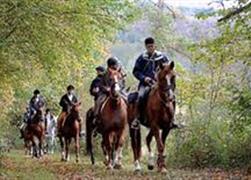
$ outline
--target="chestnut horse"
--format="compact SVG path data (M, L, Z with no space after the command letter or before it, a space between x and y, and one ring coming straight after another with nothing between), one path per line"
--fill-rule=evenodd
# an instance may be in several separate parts
M101 108L99 113L100 123L97 125L93 124L93 120L94 118L93 113L91 108L87 113L86 125L87 151L91 156L92 165L95 163L94 159L92 147L92 139L95 127L97 130L102 136L102 149L105 156L105 163L108 169L118 168L118 169L122 167L121 159L122 157L122 147L124 143L125 134L127 126L127 106L126 102L123 98L120 93L121 89L119 81L122 77L120 72L115 70L110 70L109 74L109 78L111 81L111 85L109 95L104 102Z
M33 138L31 133L29 133L27 126L24 130L24 135L23 133L24 141L25 155L33 155L32 146L32 138Z
M157 82L151 87L145 107L145 117L148 122L143 124L149 128L149 132L146 138L146 141L149 154L148 168L153 170L154 164L154 159L150 144L151 144L152 138L154 136L156 140L158 153L157 163L158 171L162 172L166 172L166 167L164 161L164 155L165 141L170 131L173 127L172 126L174 118L175 104L174 93L175 85L175 81L174 62L170 62L169 64L165 63L159 65L159 69L156 75ZM132 145L134 156L135 166L135 170L141 170L140 162L141 152L141 141L140 122L136 120L138 112L137 107L137 103L130 103L128 109L128 118L130 130L131 143ZM160 130L162 131L160 135Z
M79 102L75 104L74 104L71 109L69 115L67 116L65 121L62 127L61 135L59 137L60 142L61 146L61 160L64 161L69 161L69 148L71 141L72 137L74 139L75 143L76 162L79 162L80 144L80 136L79 138L80 132L80 117L79 112L81 103Z
M43 153L43 146L44 142L45 134L43 123L42 121L41 123L42 115L42 110L38 110L35 115L31 122L31 123L28 124L27 127L24 137L25 145L28 149L30 147L29 144L30 140L32 143L32 149L31 147L32 153L33 158L34 156L38 158L42 157Z

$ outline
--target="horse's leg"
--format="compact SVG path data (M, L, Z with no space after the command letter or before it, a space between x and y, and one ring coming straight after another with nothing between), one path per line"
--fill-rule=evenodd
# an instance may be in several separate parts
M140 171L142 169L140 164L141 150L141 135L140 124L138 128L138 129L133 128L129 123L130 130L130 134L131 144L133 151L134 157L134 161L135 171Z
M149 155L148 160L148 168L149 170L153 170L154 166L154 154L152 153L151 146L151 142L153 137L153 133L152 130L150 130L146 138L146 142L148 150Z
M53 154L54 154L55 142L55 136L53 135L51 135L51 139L50 144L51 148L50 146L50 153Z
M121 131L123 132L121 132L117 135L115 147L115 164L114 168L118 169L122 168L122 153L124 141L124 130Z
M44 150L45 144L45 130L43 124L40 124L40 132L38 136L39 136L39 148L40 156L42 157L44 153L45 148Z
M41 136L39 139L39 145L38 143L39 148L38 146L39 150L39 157L42 157L43 153L43 145L42 147L43 141Z
M61 149L61 161L64 161L65 159L65 145L64 140L62 136L59 136L60 143Z
M69 138L65 138L65 160L68 161L70 160L69 151L70 139Z
M170 131L170 129L165 129L162 131L162 135L161 136L163 137L161 137L164 148L165 148L165 142L168 135Z
M156 140L158 152L158 160L157 158L158 171L162 172L166 171L166 168L165 167L163 154L164 148L160 135L159 129L156 125L155 127L152 127L152 130Z
M37 157L36 145L35 141L32 141L32 158Z
M33 141L29 140L28 148L29 154L28 155L32 156L33 154L32 142Z
M86 115L86 147L87 155L88 153L91 157L91 161L94 166L95 162L93 151L93 145L92 141L93 135L93 129L94 129L93 125L93 121L94 119L92 115L92 109L89 109Z
M44 153L44 148L45 140L45 136L43 132L39 137L38 140L39 138L39 153L40 157L42 157Z
M104 138L105 148L107 152L108 156L107 170L108 169L113 169L112 160L113 153L112 150L112 144L110 140L110 135L109 133L105 133L105 140Z
M38 157L37 152L36 138L34 135L31 135L32 147L32 151L33 149L32 154L32 158L37 157Z
M79 150L80 152L79 138L79 134L78 132L75 138L75 145L76 157L76 161L78 164L79 160L79 152L80 154Z
M46 152L47 154L51 154L51 145L52 137L48 135L46 139L46 144L45 142L46 146Z
M101 145L105 158L104 163L107 167L109 158L108 156L108 153L106 147L105 140L105 136L103 136L102 139Z

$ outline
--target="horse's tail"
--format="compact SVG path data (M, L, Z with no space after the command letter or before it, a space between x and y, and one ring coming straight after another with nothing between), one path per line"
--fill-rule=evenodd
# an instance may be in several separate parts
M86 116L86 150L87 154L91 156L91 161L93 165L94 163L94 158L93 153L92 140L94 127L93 124L94 117L94 113L92 108L91 108L87 111Z

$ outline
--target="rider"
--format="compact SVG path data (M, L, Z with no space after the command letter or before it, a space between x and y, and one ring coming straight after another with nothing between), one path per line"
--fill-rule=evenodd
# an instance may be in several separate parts
M117 58L115 57L110 57L107 61L107 69L103 76L102 75L100 86L100 92L95 102L94 113L95 119L98 119L99 109L100 111L101 106L106 99L109 94L111 85L112 85L111 82L109 75L109 73L112 69L113 70L121 71L122 78L121 83L122 88L121 91L122 93L124 86L125 88L125 81L122 79L125 77L125 73L123 73L120 65ZM122 94L123 96L123 93Z
M105 72L105 68L103 66L99 66L97 67L96 68L97 76L92 82L90 88L90 93L93 97L94 95L94 101L96 101L98 97L101 92L100 88L102 79Z
M28 120L30 116L29 107L28 105L26 108L26 112L25 112L23 117L23 121L20 127L20 132L21 134L20 139L24 138L24 133L25 129L27 126Z
M49 108L47 108L45 114L45 131L47 135L49 133L49 129L52 127L56 127L56 121L55 116L54 116Z
M145 98L150 89L150 88L156 80L155 77L158 67L160 63L165 63L169 62L169 61L165 55L160 52L156 50L155 40L151 37L149 37L145 39L145 45L146 51L140 55L136 61L133 71L133 75L139 80L138 92L139 91L138 99L139 117L138 117L140 121L141 122L145 121L144 116L144 104L147 102L144 102Z
M45 105L45 103L44 98L40 95L40 91L37 89L33 92L33 96L30 101L29 106L29 110L30 114L29 112L28 124L30 124L38 111L41 111L43 114L43 109ZM43 121L43 115L42 113L42 118L39 120Z
M60 135L62 127L63 127L66 117L68 116L73 105L78 102L78 100L74 93L75 87L73 85L69 85L67 88L67 93L64 95L62 97L59 104L62 108L62 111L60 115L59 116L57 124L58 130L58 135ZM80 126L81 128L81 124L80 122Z

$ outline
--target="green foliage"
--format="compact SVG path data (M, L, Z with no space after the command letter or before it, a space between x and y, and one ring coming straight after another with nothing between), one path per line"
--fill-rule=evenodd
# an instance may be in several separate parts
M168 161L172 166L191 167L223 167L225 168L250 166L251 154L251 149L250 142L251 136L250 132L251 124L251 97L250 74L251 70L250 51L251 47L250 28L250 11L232 17L227 21L219 23L217 27L218 31L213 38L209 39L208 38L202 39L198 42L194 42L173 32L173 28L172 23L176 21L170 17L167 12L157 8L151 14L153 25L151 31L158 40L158 44L163 51L172 52L171 56L174 61L179 61L177 54L178 50L184 51L191 64L191 70L180 65L176 68L177 74L177 96L178 106L176 119L187 126L182 130L175 132L171 137L167 145ZM209 11L201 13L196 16L200 19L204 20L217 14L223 16L230 12L235 8L231 8L214 12ZM247 3L243 1L238 6Z
M94 67L103 61L104 57L108 55L106 48L113 39L113 35L127 23L132 21L135 17L134 12L135 7L133 1L101 0L62 1L40 0L29 1L25 0L2 0L0 4L0 88L0 120L1 128L0 133L0 138L7 133L6 129L10 129L10 121L14 122L21 119L19 116L24 112L27 102L32 95L33 90L36 88L40 89L47 102L47 106L53 109L57 115L59 109L58 102L60 97L65 91L67 84L73 84L76 88L80 99L85 102L84 105L86 110L91 104L91 99L88 95L89 84L91 80L95 75Z

